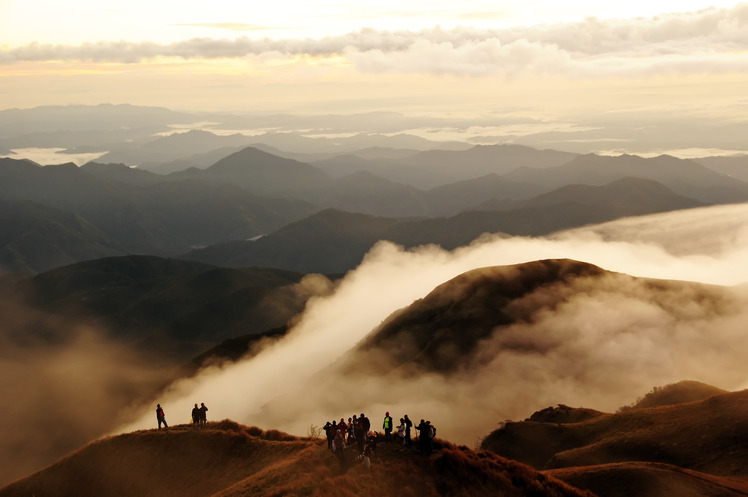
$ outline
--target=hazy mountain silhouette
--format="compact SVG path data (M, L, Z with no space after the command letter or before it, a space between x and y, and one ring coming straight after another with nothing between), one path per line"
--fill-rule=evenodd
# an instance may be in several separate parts
M71 213L26 201L0 201L0 272L13 272L32 275L57 267L85 260L125 254L124 248L85 220Z
M61 148L80 151L102 152L133 143L139 143L152 140L153 135L168 129L169 124L184 122L195 122L196 118L193 114L174 111L159 107L102 104L93 106L82 105L60 106L42 106L29 109L11 109L0 111L0 143L10 149L35 147Z
M179 181L120 165L90 163L80 169L73 164L42 167L31 162L0 158L0 198L15 201L27 200L75 214L89 222L129 253L164 255L178 254L197 246L203 246L222 241L251 238L277 229L291 221L302 218L318 209L302 200L259 198L236 186L224 183L201 182L197 180Z
M464 150L429 150L402 157L372 158L361 158L354 155L333 158L317 163L318 167L336 172L347 171L367 171L396 182L411 185L417 188L427 190L443 185L478 178L492 174L503 175L519 167L530 167L543 168L559 166L575 158L577 154L547 150L540 150L518 145L478 145Z
M693 160L720 174L732 177L744 182L748 182L748 168L745 167L748 163L748 156L744 155L740 156L721 156L698 158Z
M327 174L310 165L293 160L276 156L252 147L248 147L220 160L205 170L190 170L174 173L168 177L176 179L195 178L213 182L227 183L239 186L247 191L258 195L269 196L276 196L287 195L317 189L327 185L331 180Z
M427 218L415 219L379 217L328 209L289 225L258 240L220 244L184 254L183 258L232 267L251 266L277 267L296 271L332 273L345 272L357 266L367 251L379 240L387 240L409 247L427 244L437 244L449 250L468 244L483 234L538 236L573 227L603 222L631 215L638 215L701 206L699 202L677 195L653 181L625 178L601 187L571 186L521 202L522 207L504 211L470 211L446 218ZM351 198L355 197L356 190L351 189ZM400 206L394 201L393 209Z
M226 339L240 335L259 333L284 325L302 309L310 293L294 287L304 278L303 274L277 270L253 268L236 269L218 268L195 262L166 259L150 256L127 256L93 260L55 269L17 283L12 290L16 295L22 295L29 306L51 314L89 322L118 340L185 361Z
M748 183L715 172L692 160L686 160L664 155L649 159L631 155L612 157L587 154L576 158L561 166L542 169L530 166L519 169L507 174L506 179L521 182L527 182L547 186L549 189L571 184L604 185L621 178L632 177L657 181L678 194L692 198L704 203L728 203L745 201L748 197Z
M344 273L358 265L364 255L378 240L386 238L388 230L403 221L398 219L378 217L351 213L330 209L326 209L303 220L290 224L271 234L254 241L221 244L193 251L180 257L189 260L195 260L223 266L236 267L256 266L281 268L308 273Z
M344 471L324 440L294 437L274 430L265 431L225 421L208 423L205 429L195 429L189 425L172 426L167 430L140 431L103 439L86 446L42 471L0 489L1 497L54 494L98 497L128 495L152 496L174 495L187 496L218 495L226 496L261 495L317 495L321 496L386 495L390 496L499 495L510 497L594 497L590 494L523 465L486 452L478 452L437 440L437 451L430 457L420 456L412 451L401 452L393 445L380 444L370 470L355 462L355 449L349 449ZM176 419L176 414L167 412L167 418Z
M142 169L164 174L170 171L161 164L185 159L198 154L206 154L219 149L238 148L243 148L248 146L254 141L252 137L240 134L221 136L207 131L194 130L182 133L175 133L140 144L133 144L130 148L122 147L118 150L110 152L97 159L98 162L106 162L123 163L131 166L135 165Z

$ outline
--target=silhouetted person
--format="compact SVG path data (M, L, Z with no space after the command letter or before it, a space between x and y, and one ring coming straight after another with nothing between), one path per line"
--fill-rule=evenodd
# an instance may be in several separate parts
M412 421L409 419L407 413L404 417L405 427L405 440L406 446L410 446L412 442L411 437L411 429L413 425Z
M200 420L200 410L198 407L197 403L195 403L191 413L192 421L193 425L197 426L199 424Z
M425 419L421 419L419 424L414 428L419 432L418 439L418 449L420 453L425 453L427 449L426 441L427 437L428 426L424 420Z
M207 423L207 414L208 409L203 402L202 404L201 402L201 406L199 409L199 421L202 425Z
M328 421L326 423L323 428L325 432L328 444L328 449L332 450L332 442L335 434L333 429L333 425Z
M156 413L158 424L158 428L161 429L161 425L163 422L164 427L168 429L168 425L165 419L165 415L164 411L161 407L160 404L157 404Z
M393 428L393 419L387 411L383 421L383 427L385 435L385 443L389 443L393 440L391 435Z
M434 425L431 425L430 421L426 420L426 432L425 453L430 454L433 450L433 441L436 435L436 429Z

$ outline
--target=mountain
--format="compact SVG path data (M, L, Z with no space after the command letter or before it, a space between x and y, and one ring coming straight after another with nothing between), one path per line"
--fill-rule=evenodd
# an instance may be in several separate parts
M12 201L29 201L72 213L89 222L128 253L163 255L174 255L198 246L204 246L223 241L251 238L277 229L286 224L315 212L317 208L304 201L292 199L266 199L251 194L236 185L191 179L181 180L161 176L122 165L91 163L79 168L73 164L43 167L27 161L0 158L0 198Z
M625 177L607 184L599 186L595 186L579 184L568 185L544 194L539 195L524 202L524 206L544 206L557 205L572 202L580 203L591 206L602 207L614 206L620 209L623 216L639 215L698 207L705 205L693 199L677 194L659 182L633 177Z
M732 177L744 182L748 182L748 169L746 166L748 163L748 156L742 155L737 156L721 156L698 158L693 160L720 174Z
M168 178L177 179L194 178L212 182L227 183L238 186L253 194L265 196L277 196L288 195L320 188L329 184L331 180L327 174L307 164L273 155L252 147L247 147L220 160L205 170L198 170L192 169L171 174Z
M674 384L670 384L662 387L656 387L650 392L630 406L623 407L621 410L679 404L705 399L717 395L728 393L727 391L701 382L685 380Z
M548 414L560 410L576 410L565 406L547 409L545 414L522 422L509 422L483 439L482 448L538 468L545 468L548 473L593 491L602 496L631 495L671 495L676 487L703 487L692 495L744 495L748 488L744 478L748 470L748 452L741 440L746 436L743 426L744 407L748 401L748 391L711 394L718 389L693 382L677 383L680 391L700 391L695 400L674 404L632 408L613 414L601 413L595 416L566 422Z
M221 136L207 131L197 130L192 130L182 133L175 133L154 139L142 144L134 144L128 147L123 146L100 157L97 161L111 163L123 163L129 166L137 166L141 169L162 173L169 172L167 168L158 165L184 159L199 154L204 154L220 149L248 147L253 141L253 137L240 134Z
M748 183L715 172L692 160L685 160L665 155L652 158L643 158L638 156L626 155L611 157L590 154L579 156L563 165L542 169L530 167L523 167L505 175L506 180L544 185L550 189L572 184L603 185L622 178L632 177L656 181L678 194L709 204L742 202L748 199Z
M0 272L11 272L32 275L57 267L85 260L125 254L124 248L85 220L71 213L27 201L8 201L0 200Z
M388 178L418 187L428 189L455 182L479 178L491 174L504 175L522 167L542 169L558 167L574 159L578 155L570 153L548 150L541 150L518 145L477 145L467 150L461 151L436 150L426 151L394 161L388 169Z
M440 285L427 295L392 316L358 346L362 354L375 350L387 357L391 368L408 370L417 369L447 373L469 366L478 367L475 355L477 345L498 330L518 320L529 319L530 308L517 313L510 310L512 303L549 285L570 286L574 281L602 276L605 272L597 266L568 260L547 260L509 267L500 266L476 269L465 273Z
M178 112L158 107L102 104L94 106L79 105L63 106L44 106L28 109L11 109L0 111L0 144L10 149L27 148L62 148L70 150L101 152L126 144L140 143L152 140L154 134L168 130L170 124L195 122L197 118L194 114Z
M117 339L149 351L158 351L165 356L187 360L226 339L240 335L261 333L283 325L302 310L310 294L298 285L306 275L286 271L252 268L238 269L218 268L195 262L166 259L150 256L128 256L93 260L51 270L15 284L14 293L24 295L29 306L51 314L93 323Z
M221 495L227 497L254 495L310 495L327 496L384 495L392 496L499 495L510 497L594 497L590 493L579 490L555 478L546 476L528 467L486 452L479 453L467 448L437 441L438 449L431 457L420 456L412 451L401 452L394 447L380 442L369 470L355 461L355 450L348 449L343 467L322 440L295 437L273 430L266 431L225 420L208 423L204 429L195 429L189 425L172 426L168 429L140 431L106 438L85 446L44 470L0 489L0 497L30 495L123 496L127 495L152 496L174 495L185 496Z
M383 239L390 228L400 223L399 219L385 218L351 213L330 209L326 209L305 219L288 225L281 229L255 241L222 244L190 252L181 256L186 259L233 267L242 267L253 266L283 268L308 273L342 273L346 272L359 264L363 256L378 240Z
M631 178L624 178L608 185L598 186L572 185L513 204L521 207L500 211L488 210L464 212L450 217L414 219L372 216L328 209L289 225L258 240L220 244L184 254L183 258L219 265L277 267L296 271L329 273L346 272L358 265L367 251L379 240L387 240L409 247L435 243L448 250L469 244L482 234L540 236L564 229L609 221L617 218L701 206L699 202L676 194L654 181ZM361 189L349 187L349 199L359 199L358 206L373 202L378 185L383 190L393 191L390 183L374 181L366 183L367 173L359 173ZM426 199L409 190L401 190L401 194L382 207L397 210L410 201L410 210L417 206L426 211L431 211ZM481 188L471 182L467 184L441 188L441 206L449 205L447 199L455 192L454 198L460 198L467 204L471 187L479 187L474 199L480 198ZM486 177L484 195L491 195L498 185L492 182L493 177Z
M533 167L542 168L559 166L574 158L577 154L547 150L540 150L518 145L479 145L468 148L456 150L436 149L407 154L382 154L378 156L369 153L340 155L314 164L336 176L361 171L369 172L394 182L401 183L425 190L461 181L472 180L493 174L501 176L519 167Z
M313 197L315 202L332 208L378 216L399 217L430 216L434 213L423 193L415 188L388 180L365 171L359 171L335 180L328 188Z

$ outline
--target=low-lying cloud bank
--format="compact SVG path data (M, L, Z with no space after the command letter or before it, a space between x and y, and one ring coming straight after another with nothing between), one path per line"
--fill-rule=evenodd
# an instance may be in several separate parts
M673 13L646 19L587 19L582 22L489 30L466 27L417 31L388 31L365 29L344 35L315 39L254 39L247 37L228 39L198 38L167 44L148 42L104 41L73 46L35 43L20 47L0 48L0 64L29 61L71 61L132 63L163 58L194 59L238 59L251 56L274 57L321 57L344 56L362 72L387 73L451 74L474 76L511 76L527 72L591 77L640 76L665 73L674 74L744 71L748 65L748 28L748 4L742 3L730 8L712 8L694 12Z
M493 429L498 421L528 416L534 410L560 403L612 410L633 401L654 386L691 378L727 389L744 388L748 374L743 360L748 350L748 338L744 333L748 295L746 288L748 260L748 204L692 210L621 221L564 233L549 239L487 237L451 253L431 246L407 251L386 242L375 246L358 268L348 274L332 295L313 299L290 334L252 359L222 368L209 369L193 379L174 384L150 406L143 406L141 418L122 427L122 431L155 427L155 402L165 405L169 423L187 423L193 403L206 402L211 419L229 418L266 428L277 428L303 436L310 426L364 411L373 419L375 428L385 411L433 420L443 437L470 445ZM353 347L395 311L430 293L436 286L473 268L514 264L549 258L577 259L621 273L566 289L562 305L540 311L532 323L517 323L495 334L481 346L483 364L447 378L432 373L394 378L385 374L361 376L340 374L338 364L353 357ZM652 286L626 275L689 281L719 285L714 287L688 284ZM534 346L525 348L508 346L522 341ZM539 302L554 296L532 295Z

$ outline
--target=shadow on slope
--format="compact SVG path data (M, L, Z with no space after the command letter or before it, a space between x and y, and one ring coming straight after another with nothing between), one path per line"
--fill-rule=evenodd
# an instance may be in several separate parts
M127 495L154 496L188 496L219 495L224 497L254 495L289 495L344 496L365 495L422 496L503 495L508 497L531 496L592 496L556 479L542 474L526 466L486 452L481 453L442 442L435 453L428 457L380 443L370 471L355 462L352 448L345 468L341 466L322 440L296 438L274 430L266 431L226 421L209 423L204 430L182 425L163 430L140 431L104 439L88 445L46 469L0 490L0 496L40 495L113 496Z

